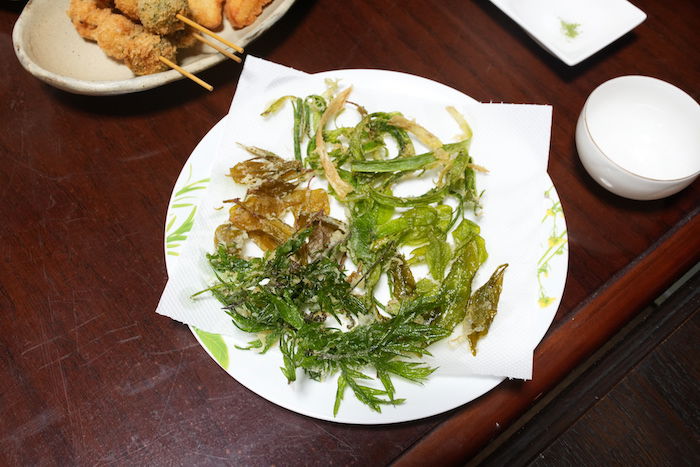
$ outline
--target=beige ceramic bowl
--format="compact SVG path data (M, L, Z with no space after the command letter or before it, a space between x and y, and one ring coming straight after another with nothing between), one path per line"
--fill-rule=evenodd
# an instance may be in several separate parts
M24 68L39 79L55 87L74 93L92 95L107 95L131 93L150 89L183 78L175 70L149 75L136 77L126 66L107 57L96 44L85 40L78 35L67 15L69 0L29 0L13 29L13 41L16 54ZM243 47L256 38L276 22L293 4L295 0L273 0L264 10L261 16L252 25L235 31L225 19L223 30L216 32L223 37ZM191 73L198 73L226 59L214 50L200 44L186 51L186 55L181 57L180 64Z
M588 173L601 185L610 191L624 197L640 200L659 199L674 194L692 183L700 173L700 106L691 96L673 85L654 78L642 76L624 76L607 81L594 90L588 98L580 115L576 130L576 143L580 159Z

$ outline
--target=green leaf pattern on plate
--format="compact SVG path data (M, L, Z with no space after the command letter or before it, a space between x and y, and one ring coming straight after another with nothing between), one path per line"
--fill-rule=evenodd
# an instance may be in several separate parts
M549 201L550 205L547 209L541 223L544 224L549 222L551 226L551 231L546 245L546 249L538 261L537 275L539 290L539 296L538 303L543 308L550 306L557 299L547 295L543 281L549 275L550 269L550 262L555 256L564 254L568 243L567 230L561 228L559 219L563 220L563 212L561 204L556 194L552 195L554 188L553 186L544 192L545 199Z
M183 241L187 239L187 235L192 229L197 206L192 200L198 199L193 192L206 189L208 183L211 178L205 178L191 182L192 174L192 166L188 165L188 174L183 186L174 193L172 203L169 208L168 213L168 222L166 228L166 254L173 256L178 256L179 254L177 250Z
M212 356L224 369L228 369L229 359L228 347L222 336L218 334L209 333L193 327L202 344L207 348Z

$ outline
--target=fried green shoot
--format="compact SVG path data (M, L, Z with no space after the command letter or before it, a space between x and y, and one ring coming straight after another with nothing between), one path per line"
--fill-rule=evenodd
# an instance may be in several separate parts
M396 396L395 378L421 384L436 370L420 361L432 344L449 336L463 323L473 354L478 341L486 335L497 310L506 265L499 267L486 284L472 293L472 281L487 258L486 243L477 224L464 216L480 208L480 196L476 187L475 165L470 154L471 128L455 108L447 109L458 124L463 140L446 144L421 124L396 112L371 112L349 100L351 89L339 90L335 85L322 95L284 96L272 103L261 115L268 119L291 102L293 117L291 162L260 148L246 148L255 157L230 169L234 180L250 184L245 200L234 200L230 223L217 228L216 251L207 257L218 281L206 290L215 296L238 328L257 336L240 349L264 353L277 344L282 355L281 373L290 384L302 374L317 381L337 378L333 412L336 416L348 391L371 409L380 413L382 407L402 404L405 400ZM313 173L328 180L329 192L342 202L349 214L346 224L328 216L327 194L302 187ZM393 193L400 182L428 174L435 183L424 192L400 197ZM266 251L262 257L246 258L240 243L246 236ZM381 304L374 292L384 275L391 295L389 301ZM339 116L354 109L358 123L348 126L338 126ZM418 265L427 266L427 277L415 278L413 268ZM293 214L294 226L284 223L287 213ZM426 150L418 153L416 143Z

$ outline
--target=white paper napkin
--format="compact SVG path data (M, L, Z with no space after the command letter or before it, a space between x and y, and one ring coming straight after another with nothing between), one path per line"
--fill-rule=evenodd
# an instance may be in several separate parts
M475 279L474 289L485 282L498 264L509 263L498 313L487 336L480 341L477 356L472 356L466 343L446 340L431 347L432 357L425 359L428 363L439 367L438 374L457 376L479 374L529 379L532 373L532 354L541 334L534 331L539 313L537 279L538 234L544 207L543 188L545 184L551 124L551 107L542 105L480 104L444 86L406 75L399 77L379 72L342 71L311 75L248 55L225 125L226 129L216 154L212 154L210 185L199 201L193 228L174 265L156 311L160 314L209 332L227 335L242 345L254 338L236 328L217 300L207 294L192 298L192 294L211 285L213 277L205 255L213 250L213 231L228 219L228 208L222 209L222 200L243 196L246 189L235 185L226 175L233 164L249 157L236 143L258 146L288 157L292 156L291 111L285 108L271 119L258 116L275 99L284 95L304 96L325 91L324 78L340 76L340 86L353 85L352 101L365 105L369 111L401 111L433 131L445 142L453 142L460 129L444 110L445 105L453 105L467 117L474 131L471 153L476 163L490 169L488 174L477 176L478 188L484 190L483 213L478 219L490 256ZM334 203L331 215L342 216L342 207Z

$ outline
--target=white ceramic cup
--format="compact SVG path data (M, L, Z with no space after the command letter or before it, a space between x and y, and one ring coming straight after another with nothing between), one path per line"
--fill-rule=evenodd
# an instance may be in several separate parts
M689 95L675 86L654 78L642 76L623 76L605 82L595 89L588 98L579 117L576 129L576 145L581 162L589 174L602 186L614 193L624 197L639 200L658 199L672 195L692 183L700 173L700 105Z

